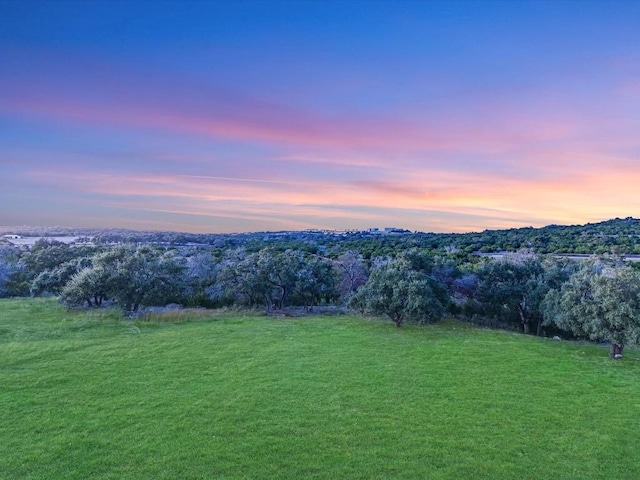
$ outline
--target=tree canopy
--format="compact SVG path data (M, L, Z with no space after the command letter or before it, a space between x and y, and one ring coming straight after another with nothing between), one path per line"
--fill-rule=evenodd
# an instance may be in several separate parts
M412 253L406 256L391 260L374 267L366 284L359 288L351 298L349 303L351 307L360 312L379 315L386 315L399 327L407 320L414 321L421 324L431 323L441 319L445 311L446 297L445 288L430 276L430 271L424 269L425 265L417 255Z
M92 265L79 271L74 275L61 292L61 299L69 305L76 305L86 302L89 306L100 305L103 298L110 298L126 312L136 312L141 305L163 305L179 299L184 285L183 274L186 266L170 251L165 251L147 246L119 246L96 255L92 260Z
M640 345L640 273L627 266L603 265L595 261L584 266L557 290L552 291L546 296L544 304L546 321L572 333L577 337L600 342L606 341L611 343L611 358L620 358L625 345Z

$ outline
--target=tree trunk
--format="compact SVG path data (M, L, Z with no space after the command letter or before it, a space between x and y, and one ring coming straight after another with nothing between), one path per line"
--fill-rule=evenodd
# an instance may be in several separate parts
M623 348L624 350L624 345L612 342L611 345L610 358L615 360L619 360L622 358Z
M284 308L285 304L286 298L288 294L286 287L284 287L280 286L281 293L280 297L278 301L278 309L282 310Z
M521 321L523 328L523 333L528 334L530 333L530 329L529 322L525 315L523 307L521 303L518 307L518 312L520 316Z

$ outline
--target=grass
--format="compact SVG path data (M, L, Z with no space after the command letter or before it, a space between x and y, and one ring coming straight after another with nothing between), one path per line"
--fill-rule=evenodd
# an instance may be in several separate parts
M640 354L631 350L620 363L608 360L606 348L479 329L451 321L427 327L393 327L391 323L347 317L271 318L233 313L192 312L186 317L131 323L110 312L67 312L50 300L0 300L0 477L4 479L237 479L241 478L458 479L640 479L640 422Z

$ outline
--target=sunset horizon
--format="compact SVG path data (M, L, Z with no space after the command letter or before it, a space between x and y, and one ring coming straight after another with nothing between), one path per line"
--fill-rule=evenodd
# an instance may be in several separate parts
M566 228L577 227L585 227L589 225L599 225L617 221L638 221L639 219L629 216L619 216L610 218L581 223L552 223L538 226L530 225L511 226L499 228L488 228L480 230L456 231L412 230L399 225L373 225L363 228L318 228L271 230L221 231L204 231L149 228L150 229L117 226L73 225L55 225L51 224L27 225L0 225L0 235L19 232L21 236L34 236L38 237L59 236L66 236L75 233L79 234L92 231L114 231L170 233L193 235L245 235L282 232L293 233L317 232L332 235L349 234L353 233L376 234L384 235L389 233L451 235L470 235L488 232L531 229L536 230L552 227ZM48 231L60 232L61 233L43 235L35 232Z

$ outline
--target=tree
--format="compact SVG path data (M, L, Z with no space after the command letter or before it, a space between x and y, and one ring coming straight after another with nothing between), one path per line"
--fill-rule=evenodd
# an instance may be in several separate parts
M88 307L101 307L110 287L110 272L102 266L86 267L75 274L74 274L64 287L60 293L60 298L62 302L70 306L79 306L86 302Z
M59 294L63 287L71 278L73 274L90 265L90 259L96 252L96 248L91 246L72 246L55 240L39 239L29 251L23 253L21 262L24 266L24 281L28 286L28 293L34 296L45 294Z
M302 252L291 250L287 250L283 252L278 252L269 248L259 251L256 261L256 268L261 274L266 283L271 286L270 295L272 302L277 309L284 309L288 298L295 290L296 284L298 280L298 273L303 267L304 262Z
M266 248L255 253L245 254L241 252L238 258L225 260L217 280L223 287L228 296L239 302L254 306L263 301L267 311L272 308L283 309L291 302L311 307L315 303L323 300L330 301L335 295L335 278L331 263L315 255L295 250L278 251L271 248Z
M221 287L215 282L221 268L221 263L212 250L198 251L193 254L186 257L187 303L192 306L198 306L211 307L219 304L221 297Z
M109 297L127 313L136 312L141 305L162 305L176 301L183 297L185 287L184 274L184 265L172 251L165 251L147 246L119 246L95 256L92 260L92 266L81 270L72 277L61 293L61 298L67 305L78 305L86 301L90 306L100 304L102 298Z
M348 305L355 310L364 313L380 315L387 315L399 328L407 319L423 324L434 322L438 320L443 316L445 308L442 300L444 295L444 288L423 271L414 269L411 260L405 257L400 257L373 268L366 284L359 288L351 298Z
M478 271L480 282L478 288L478 299L482 303L485 314L505 323L519 323L520 327L524 333L529 333L531 324L537 312L536 308L543 284L543 268L539 256L528 254L521 254L516 256L506 256L500 259L487 261Z
M338 297L338 293L336 287L337 282L336 275L333 264L327 259L314 255L304 255L303 263L296 274L297 278L295 285L295 297L297 301L303 303L305 307L310 310L316 305L325 302L330 303Z
M343 299L347 299L350 294L366 283L367 279L367 268L363 256L359 253L355 251L349 250L338 257L335 263L340 278L338 288L340 294Z
M614 359L620 359L625 345L640 345L640 273L628 266L604 265L598 262L589 262L576 273L558 290L553 290L546 295L544 302L545 323L554 325L578 337L600 342L607 341L611 343L610 357Z
M530 332L536 324L536 334L540 336L543 323L541 304L548 291L552 289L559 289L562 283L568 279L573 270L574 263L565 260L543 259L538 255L526 251L504 256L502 259L490 260L478 270L479 283L477 293L477 298L481 303L485 314L506 323L518 325L526 335Z
M23 260L28 271L31 279L35 278L42 272L49 270L53 270L68 262L72 262L77 259L90 256L96 253L96 248L88 246L73 246L57 241L51 241L44 239L40 239L34 245L29 252L24 254Z
M264 273L257 268L258 264L258 253L253 253L247 254L243 251L234 251L232 255L222 261L220 272L217 277L217 281L221 286L224 293L232 302L253 306L263 303L268 311L271 305L270 290L270 286L264 277Z
M38 274L31 282L30 292L32 296L42 295L46 293L59 295L64 286L69 282L73 275L83 269L91 266L91 257L80 257L66 261L59 265L45 269Z
M11 280L12 278L20 268L19 265L19 253L16 248L10 246L0 245L0 297L8 296L12 294L11 287Z

